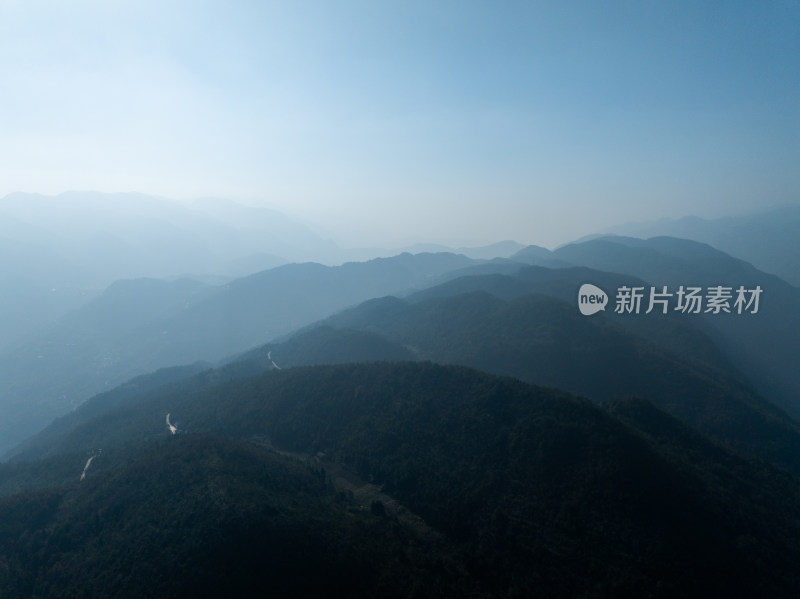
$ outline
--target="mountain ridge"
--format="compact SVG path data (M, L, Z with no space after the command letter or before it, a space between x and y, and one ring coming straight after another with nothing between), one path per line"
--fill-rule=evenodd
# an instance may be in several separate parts
M645 402L616 404L610 410L581 398L462 367L417 363L374 363L275 370L186 392L159 393L86 422L86 449L104 447L85 482L77 480L82 461L75 460L66 506L83 505L100 517L79 528L53 527L45 511L38 522L32 515L54 490L0 499L0 527L16 527L0 539L47 538L36 585L50 584L57 560L71 571L63 546L79 552L91 551L93 521L116 533L105 536L106 555L114 555L148 529L171 521L163 503L195 496L193 520L181 526L183 542L169 545L158 535L132 543L153 555L182 554L209 519L219 521L218 507L247 516L252 531L267 540L268 522L250 516L248 505L265 505L287 511L291 505L316 505L318 526L337 526L337 515L295 493L289 480L262 487L260 476L230 474L231 484L219 485L228 465L224 452L247 452L247 468L274 468L267 447L307 455L319 482L327 478L328 463L344 465L425 520L447 543L438 545L460 580L482 596L542 593L554 598L594 592L660 597L733 592L788 597L800 587L794 564L800 552L800 490L796 479L762 462L746 460L703 438ZM413 569L432 547L420 538L413 554L396 564L403 579L425 575ZM26 563L29 545L0 541L0 551L13 564ZM226 490L224 501L206 502L209 486L183 488L184 481L213 481ZM170 435L162 419L167 411L183 423L177 436ZM215 537L202 536L209 551L234 551ZM395 526L400 550L409 551L410 537ZM167 558L178 584L186 583L183 567L171 567ZM376 527L385 510L373 502ZM27 516L19 518L20 500L28 501ZM115 529L116 517L124 518L133 525ZM308 545L314 556L321 546L319 538ZM76 554L81 561L98 559L91 553ZM71 545L58 541L71 529ZM0 465L2 471L34 465ZM272 499L252 501L266 490ZM117 567L100 563L97 573ZM65 512L66 521L83 521ZM304 524L294 538L303 539ZM627 413L625 423L614 413Z
M393 293L405 293L427 284L443 273L475 263L467 257L451 254L405 254L333 267L312 263L285 265L216 286L183 279L167 282L150 279L117 282L97 297L24 342L19 342L0 355L0 404L7 414L0 426L0 453L4 453L37 429L97 393L115 387L134 376L160 368L199 361L215 361L256 346L368 298ZM44 368L50 376L40 376Z

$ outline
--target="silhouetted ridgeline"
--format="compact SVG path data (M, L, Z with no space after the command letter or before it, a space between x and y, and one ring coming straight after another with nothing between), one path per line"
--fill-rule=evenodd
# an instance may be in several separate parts
M244 277L222 286L211 286L186 279L168 282L146 279L117 282L92 301L65 316L35 336L19 342L0 355L0 401L5 415L0 425L0 454L95 394L110 389L135 376L161 368L203 360L214 361L264 343L369 298L423 288L441 274L474 263L469 258L452 254L403 254L394 257L332 267L312 263L287 265Z
M553 252L553 256L567 263L637 277L654 286L667 286L674 292L679 285L707 287L723 285L736 289L740 284L749 289L759 285L763 291L759 313L743 319L734 314L703 315L690 318L693 324L710 336L720 349L752 382L759 392L796 418L800 418L800 371L796 366L800 360L800 289L773 275L760 271L750 264L704 244L682 239L659 237L645 240L622 237L609 237L566 245ZM533 263L542 263L542 257L533 257Z
M746 215L711 219L703 219L696 217L685 217L677 220L667 219L652 222L636 223L615 227L614 232L637 237L670 236L706 243L720 250L751 263L761 270L775 274L796 286L800 286L800 238L797 234L800 223L800 205L794 204Z
M623 326L625 318L602 314L584 318L572 304L541 294L518 295L506 302L483 290L449 296L443 290L457 291L467 287L504 290L504 295L514 288L521 292L528 284L522 271L518 277L498 275L460 279L414 296L431 298L414 302L391 298L375 299L323 321L326 327L340 327L342 338L353 337L348 328L383 337L421 359L466 365L492 373L512 376L528 382L552 386L599 400L622 396L644 396L675 416L727 445L761 456L800 474L800 425L754 391L743 375L727 360L706 335L676 318L652 318ZM316 356L316 336L309 333L270 347L275 360L286 365L309 363L298 356ZM327 344L336 348L329 331Z

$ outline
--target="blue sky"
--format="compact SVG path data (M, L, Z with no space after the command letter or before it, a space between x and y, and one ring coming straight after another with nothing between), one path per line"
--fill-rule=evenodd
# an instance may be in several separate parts
M52 194L71 189L144 192L176 199L216 196L273 207L322 225L340 242L385 244L418 241L469 243L509 239L549 246L622 222L649 218L732 214L800 199L800 1L741 2L480 2L472 1L382 2L26 1L0 0L0 197L15 190Z

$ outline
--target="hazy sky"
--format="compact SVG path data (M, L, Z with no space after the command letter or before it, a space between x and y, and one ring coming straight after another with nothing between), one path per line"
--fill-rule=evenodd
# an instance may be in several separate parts
M427 240L455 243L508 239L549 246L618 222L690 214L710 216L800 200L800 1L696 2L642 0L621 2L385 1L74 1L0 0L0 197L15 190L55 194L65 190L138 191L180 199L215 196L262 204L323 224L341 239L351 233L356 244Z

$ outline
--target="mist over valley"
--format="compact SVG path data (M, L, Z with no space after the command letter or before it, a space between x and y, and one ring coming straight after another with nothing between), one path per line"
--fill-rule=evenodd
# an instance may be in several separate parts
M78 590L104 595L173 586L162 597L200 587L249 589L275 585L301 592L405 593L413 584L431 596L503 596L544 586L550 596L566 596L599 585L621 592L693 593L698 589L768 589L787 596L800 585L791 565L800 553L793 530L800 524L800 445L797 313L800 289L710 245L673 237L595 237L551 249L506 242L475 249L419 246L436 252L404 253L346 262L338 249L280 215L221 202L184 206L133 195L69 194L50 199L17 194L0 202L22 224L25 201L59 204L65 213L95 207L81 226L56 235L57 221L42 221L24 243L31 256L61 256L62 263L32 260L23 280L19 260L3 263L3 281L28 281L27 294L50 287L53 301L25 303L22 292L6 301L2 327L9 333L0 354L1 463L0 484L4 588L14 594ZM614 309L618 288L760 286L764 298L757 313L630 313ZM587 317L578 310L578 289L587 281L609 294L607 309ZM325 587L285 586L308 559L330 573ZM224 523L226 541L201 549L197 544L214 521ZM129 568L147 568L150 582L104 577ZM254 555L276 555L281 538L280 568L259 571ZM26 567L36 548L24 537L46 543L38 574ZM120 548L131 545L159 558L132 561ZM6 226L3 243L22 249L22 239ZM179 521L185 532L181 542L164 535ZM76 568L86 563L98 576L87 582ZM588 565L580 579L569 578L575 561ZM212 498L211 487L225 490L222 504ZM162 529L164 534L141 536L142 527Z
M0 598L209 597L562 599L800 598L800 5L796 2L705 3L557 2L249 2L0 0Z

